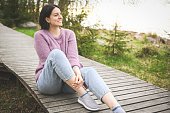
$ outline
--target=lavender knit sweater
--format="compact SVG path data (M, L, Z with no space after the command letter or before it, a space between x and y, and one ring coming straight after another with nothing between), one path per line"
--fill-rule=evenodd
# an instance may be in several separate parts
M70 30L61 28L61 33L58 37L54 37L48 30L40 30L36 32L34 36L35 44L34 46L39 58L39 62L38 67L37 67L35 72L36 76L36 81L37 81L40 74L41 73L44 66L44 64L50 52L54 49L58 49L64 52L70 63L72 67L75 66L79 66L81 69L82 65L79 63L78 54L76 39L74 32Z

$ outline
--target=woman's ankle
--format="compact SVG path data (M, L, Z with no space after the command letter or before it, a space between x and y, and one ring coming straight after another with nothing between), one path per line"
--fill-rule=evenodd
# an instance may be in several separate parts
M82 87L81 87L77 89L76 90L76 91L80 97L81 96L83 95L88 92Z
M102 100L111 110L117 106L121 106L120 105L114 97L111 92L107 92L103 97Z
M112 112L113 113L126 113L122 107L121 106L117 106L111 110Z
M80 88L73 87L73 84L75 80L75 76L74 76L65 82L67 83L67 84L75 90L78 94L79 95L81 96L82 95L86 93L87 91L82 87L78 87Z

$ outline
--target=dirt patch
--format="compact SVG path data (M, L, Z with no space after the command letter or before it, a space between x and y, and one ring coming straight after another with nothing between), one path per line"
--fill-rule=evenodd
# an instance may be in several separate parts
M16 77L13 75L11 75L8 80L0 79L0 112L5 113L45 113L43 109L35 100L27 91L21 83L17 83ZM0 76L3 77L1 76L9 75L9 73L0 72Z

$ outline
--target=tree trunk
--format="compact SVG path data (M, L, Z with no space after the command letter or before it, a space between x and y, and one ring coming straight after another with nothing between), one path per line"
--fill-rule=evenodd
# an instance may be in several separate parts
M36 9L36 22L38 22L39 13L40 1L41 0L37 0Z
M112 49L112 54L114 57L115 53L115 48L113 44Z

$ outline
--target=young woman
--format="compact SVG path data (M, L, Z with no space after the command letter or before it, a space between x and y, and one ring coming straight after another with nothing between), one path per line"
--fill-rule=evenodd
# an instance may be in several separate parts
M126 113L121 107L113 96L110 89L107 86L102 79L94 69L90 67L84 67L79 63L77 46L76 39L74 32L68 29L61 28L62 24L62 17L60 9L57 5L47 5L42 8L39 19L39 23L41 27L41 30L37 31L34 36L35 42L35 48L37 53L39 57L39 64L36 70L36 76L37 88L40 93L44 94L48 94L69 93L73 93L77 92L79 96L78 101L83 106L87 109L93 111L99 110L99 108L95 101L91 97L86 90L85 87L87 88L96 95L98 99L99 99L103 102L111 109L111 113Z

